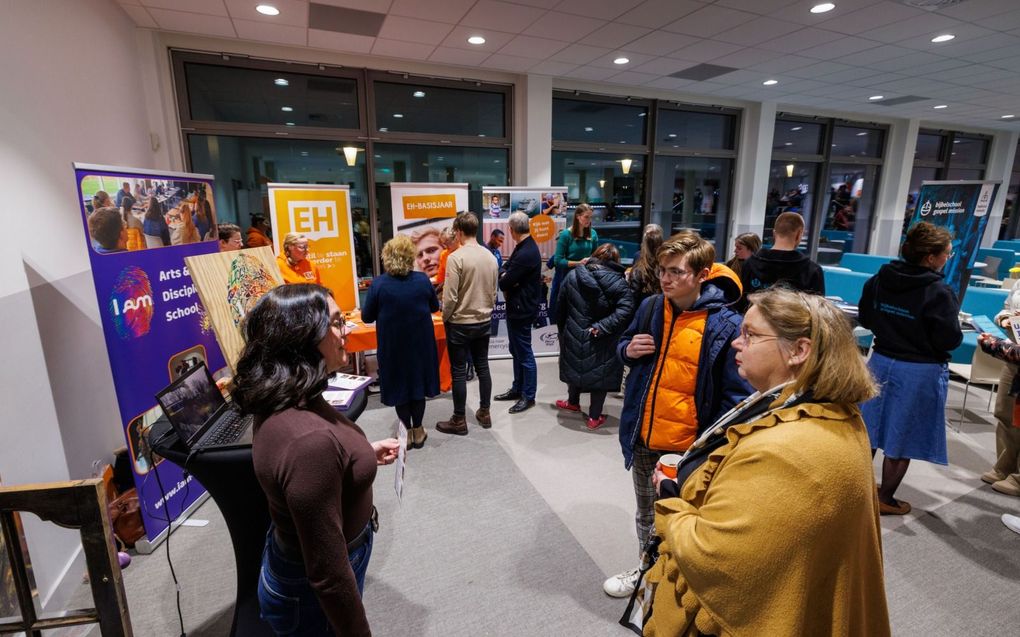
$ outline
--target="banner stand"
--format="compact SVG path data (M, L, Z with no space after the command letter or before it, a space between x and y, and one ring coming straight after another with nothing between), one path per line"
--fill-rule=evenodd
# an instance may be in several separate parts
M158 535L150 540L146 537L139 539L135 545L135 551L140 554L147 555L153 553L166 539L169 533L174 531L185 523L198 508L210 497L208 492L204 492L183 511L175 517L172 524L168 528L164 528Z

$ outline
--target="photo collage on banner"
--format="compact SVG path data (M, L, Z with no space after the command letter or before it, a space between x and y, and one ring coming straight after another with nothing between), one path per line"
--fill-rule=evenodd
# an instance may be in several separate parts
M351 214L349 186L332 185L298 185L270 183L268 187L274 246L279 266L286 282L318 282L333 291L334 297L341 310L349 312L360 307L358 282L355 259L355 244ZM289 232L304 235L308 243L308 252L302 257L313 265L301 263L299 253L286 251L283 244Z
M152 424L163 415L154 395L199 364L205 364L217 380L230 375L184 261L186 257L218 252L213 176L74 164L80 211L125 438L129 449L146 535L151 543L167 528L170 520L176 518L203 494L205 489L172 463L154 459L147 438ZM159 471L159 482L152 477Z
M482 236L481 241L498 250L504 261L512 254L515 244L508 228L508 217L515 212L525 212L529 217L531 235L538 245L543 262L543 288L548 296L548 289L555 271L547 267L549 259L555 254L557 238L567 226L566 187L483 187ZM541 305L539 315L532 333L533 350L536 355L553 355L559 352L557 329L547 310L547 301ZM490 358L510 358L505 321L506 313L503 295L500 291L493 317L493 336L490 342Z
M953 257L948 260L943 270L945 281L956 293L961 302L966 291L977 253L988 219L988 214L993 204L1001 182L995 181L924 181L918 193L916 209L908 228L921 220L948 229L953 237L952 247Z

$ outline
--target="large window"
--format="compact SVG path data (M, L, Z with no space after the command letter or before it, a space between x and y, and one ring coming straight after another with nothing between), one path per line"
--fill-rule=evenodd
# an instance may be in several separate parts
M1018 205L1020 201L1020 143L1018 143L1015 153L1010 182L1007 190L999 236L1000 239L1013 238L1020 236L1020 215L1016 214Z
M918 135L905 211L903 230L905 232L913 216L919 191L923 181L946 180L980 180L984 178L990 141L988 137L951 131L921 130Z
M480 187L511 183L512 89L508 86L476 82L402 76L381 72L176 51L172 52L179 113L189 169L215 175L218 217L247 229L252 213L268 214L268 182L345 184L350 185L358 276L367 277L379 271L378 255L381 243L392 235L389 184L394 181L470 182L472 208L480 209ZM355 165L349 167L341 149L345 146L357 148Z
M773 158L767 196L763 239L767 245L773 241L772 231L778 215L786 211L797 212L804 217L806 229L801 249L809 253L821 263L838 263L843 252L867 252L874 205L885 143L886 129L881 126L827 119L781 116L776 120L773 143Z
M669 102L557 93L553 100L553 122L552 185L566 185L570 211L580 203L588 203L594 209L594 226L600 238L613 242L628 261L638 253L644 223L659 223L667 235L686 228L719 245L726 242L737 129L739 125L737 110L698 107ZM722 259L726 250L719 248L718 257Z

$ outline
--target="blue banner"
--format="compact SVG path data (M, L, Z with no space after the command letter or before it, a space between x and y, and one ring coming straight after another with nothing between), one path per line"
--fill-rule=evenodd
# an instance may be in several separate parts
M125 437L128 446L146 534L150 542L160 535L169 523L205 492L175 464L161 460L155 465L148 441L148 429L162 414L154 395L195 365L204 362L218 379L228 371L183 258L217 251L215 202L212 176L150 171L74 164L81 214L102 323Z
M948 229L953 237L952 248L954 255L947 262L943 271L946 283L955 291L961 302L969 282L976 256L1000 182L980 181L924 181L919 191L914 215L909 226L922 220Z

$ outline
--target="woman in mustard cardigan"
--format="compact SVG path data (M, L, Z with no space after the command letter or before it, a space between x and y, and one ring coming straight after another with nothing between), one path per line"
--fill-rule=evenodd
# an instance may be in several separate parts
M848 319L821 297L775 288L754 295L734 347L740 375L758 390L701 436L679 465L679 496L656 502L655 528L661 539L659 558L647 575L647 584L654 587L652 613L644 628L645 636L712 635L784 636L823 635L882 637L890 634L883 574L878 506L869 439L857 404L874 396L877 388L857 350ZM677 483L656 472L661 495L678 489Z

